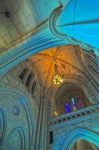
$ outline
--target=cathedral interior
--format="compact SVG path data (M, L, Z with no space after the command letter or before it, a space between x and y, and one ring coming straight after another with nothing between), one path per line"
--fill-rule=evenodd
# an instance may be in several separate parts
M21 0L0 0L0 150L99 150L99 0Z

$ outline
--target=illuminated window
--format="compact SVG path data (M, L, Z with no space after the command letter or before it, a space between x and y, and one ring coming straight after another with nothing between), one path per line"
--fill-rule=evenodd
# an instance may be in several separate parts
M70 99L73 112L74 111L78 110L77 109L76 101L75 97L71 97Z
M66 103L65 107L66 109L67 114L68 113L71 112L71 107L69 103Z
M83 101L79 99L78 102L78 108L83 108L85 105Z
M66 102L65 107L66 113L72 112L78 110L76 109L80 109L84 107L85 107L84 101L80 98L78 98L74 96L70 97L68 102Z

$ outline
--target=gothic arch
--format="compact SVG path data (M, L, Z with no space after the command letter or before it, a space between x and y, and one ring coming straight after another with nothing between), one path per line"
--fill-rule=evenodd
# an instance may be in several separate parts
M99 148L99 134L96 134L96 133L86 129L81 128L77 128L75 129L72 131L70 131L72 132L68 134L64 144L62 148L62 150L70 150L71 146L79 139L83 139L90 142L94 144Z

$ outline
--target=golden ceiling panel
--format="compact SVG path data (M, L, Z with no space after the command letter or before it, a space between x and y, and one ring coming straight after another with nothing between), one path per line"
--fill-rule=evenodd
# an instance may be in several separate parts
M74 46L59 46L61 47L51 48L47 50L45 50L39 53L32 56L29 60L29 61L33 62L33 64L37 67L39 72L42 79L42 81L45 86L46 83L49 87L50 86L53 84L53 77L55 73L55 64L57 65L57 69L59 74L63 76L70 76L68 75L72 76L81 74L78 72L82 71L82 67L80 63L77 55L76 54L76 50Z

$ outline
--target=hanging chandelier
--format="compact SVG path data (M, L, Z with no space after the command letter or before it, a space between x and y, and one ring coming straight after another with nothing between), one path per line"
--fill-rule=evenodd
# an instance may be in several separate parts
M61 76L58 72L58 70L57 65L55 63L54 68L55 73L53 77L53 82L55 85L59 85L62 84L63 80L62 74Z

